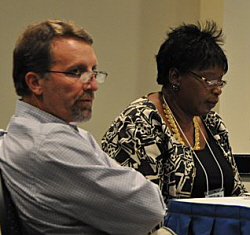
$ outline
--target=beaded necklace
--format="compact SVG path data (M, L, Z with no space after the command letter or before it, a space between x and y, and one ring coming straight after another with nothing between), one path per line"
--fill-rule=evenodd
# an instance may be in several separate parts
M174 136L182 145L186 145L185 144L180 134L179 130L180 129L181 132L185 139L188 143L192 150L199 150L200 148L200 142L199 125L197 120L194 116L193 121L195 133L195 142L194 147L191 147L191 146L185 135L176 119L171 111L169 106L166 101L164 96L162 96L163 98L164 103L163 104L163 110L166 117L171 127ZM177 126L178 124L178 127ZM179 127L179 129L178 128Z

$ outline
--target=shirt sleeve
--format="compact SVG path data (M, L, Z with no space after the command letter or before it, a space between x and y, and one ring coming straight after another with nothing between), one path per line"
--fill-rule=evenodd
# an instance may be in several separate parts
M65 132L58 128L46 136L45 140L40 144L37 150L37 155L42 162L39 172L45 172L46 177L39 179L38 188L38 199L42 204L50 207L54 210L65 213L71 217L93 226L109 234L146 234L163 219L165 212L165 206L158 186L150 182L141 174L133 169L122 167L104 153L99 147L91 135L86 132L80 133L75 132L73 133Z

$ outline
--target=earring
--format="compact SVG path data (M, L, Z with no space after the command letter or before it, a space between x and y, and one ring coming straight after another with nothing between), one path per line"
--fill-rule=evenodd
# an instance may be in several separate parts
M172 90L175 92L179 91L180 87L180 85L178 84L173 84L172 86Z

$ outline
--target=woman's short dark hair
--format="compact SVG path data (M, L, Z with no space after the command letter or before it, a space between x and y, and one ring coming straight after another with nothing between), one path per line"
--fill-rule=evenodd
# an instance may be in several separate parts
M46 20L39 23L33 24L27 27L27 28L19 38L17 41L13 54L13 77L16 93L20 96L27 95L31 93L25 81L25 77L26 73L32 71L37 73L43 76L45 71L50 69L52 61L51 47L52 41L56 38L76 38L81 40L91 45L93 41L90 35L83 29L77 26L72 22L64 20Z
M228 68L228 64L226 55L221 47L224 43L223 35L222 34L222 30L218 28L215 22L211 21L206 21L203 26L199 21L197 25L191 24L183 24L175 29L171 28L171 32L167 33L167 38L161 46L157 55L156 56L157 68L158 72L157 79L158 84L165 85L168 83L169 71L172 68L176 68L181 73L189 72L188 70L196 69L200 70L207 69L212 67L217 66L221 67L226 74Z

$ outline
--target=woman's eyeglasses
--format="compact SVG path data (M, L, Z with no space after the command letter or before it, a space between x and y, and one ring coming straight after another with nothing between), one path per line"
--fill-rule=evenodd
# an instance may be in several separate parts
M224 80L209 80L206 78L193 72L194 71L188 71L192 76L193 74L193 77L197 78L203 81L207 86L212 88L213 87L217 87L222 88L228 83Z

